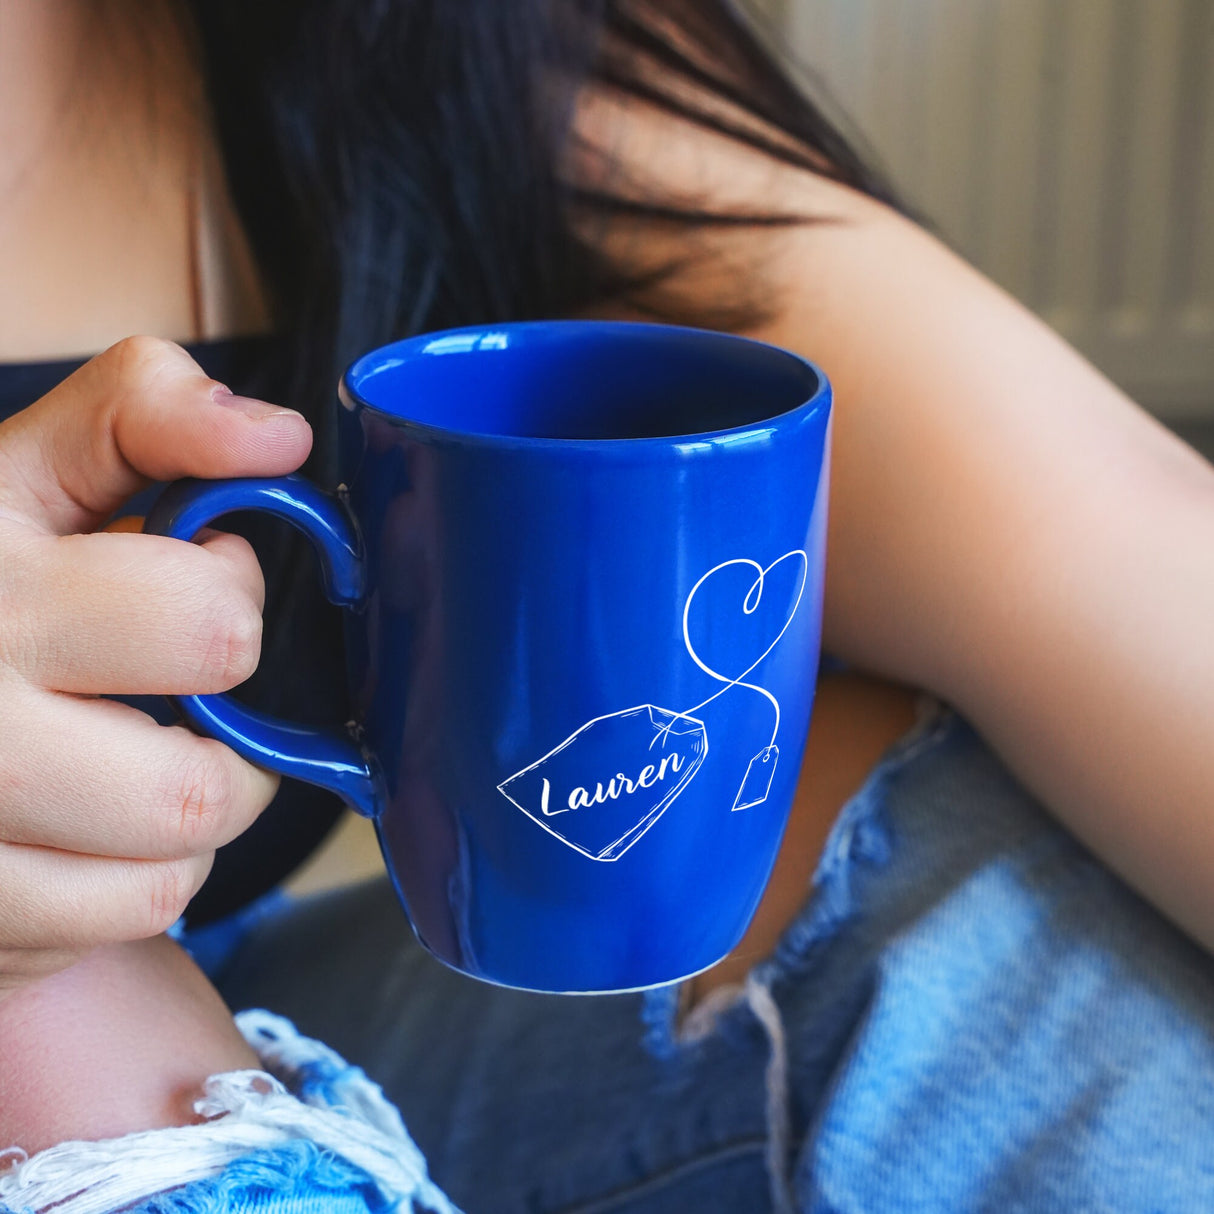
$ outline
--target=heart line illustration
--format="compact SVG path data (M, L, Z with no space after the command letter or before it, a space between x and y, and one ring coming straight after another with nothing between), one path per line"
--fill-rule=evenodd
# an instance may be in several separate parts
M771 741L751 758L731 809L741 811L767 800L779 754L780 703L768 689L745 679L763 663L787 632L801 604L808 577L808 555L796 548L765 567L750 558L735 558L716 565L697 580L686 598L682 618L683 645L697 667L723 686L696 705L677 713L648 703L598 717L581 726L540 759L523 768L497 786L502 794L546 831L590 859L616 861L642 837L690 783L709 751L706 724L693 715L735 686L751 690L767 699L775 712ZM737 566L753 569L755 576L741 603L743 614L750 617L759 609L769 574L785 561L800 560L800 578L792 605L778 633L746 668L733 678L710 667L691 640L690 614L694 600L704 584L725 569ZM647 757L660 741L661 758Z
M765 568L749 558L736 558L720 563L701 577L690 591L683 610L682 629L685 646L694 663L708 675L724 684L719 690L682 714L688 716L697 712L734 686L744 687L757 692L769 700L774 709L775 719L770 746L774 746L779 729L780 709L778 701L766 688L742 681L763 662L783 637L795 616L803 596L808 574L808 558L804 550L797 549L784 554ZM733 566L748 566L756 570L756 577L743 600L743 614L751 615L758 607L762 597L766 576L782 563L792 558L801 558L801 577L795 601L780 631L763 652L744 670L736 677L730 678L712 669L701 659L690 639L689 616L693 600L703 584L721 570Z

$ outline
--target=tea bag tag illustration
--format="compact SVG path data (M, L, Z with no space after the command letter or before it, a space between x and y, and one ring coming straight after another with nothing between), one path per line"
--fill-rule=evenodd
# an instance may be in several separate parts
M734 687L757 693L769 702L775 716L770 742L750 760L731 810L746 810L767 801L778 759L779 703L768 689L744 680L766 659L787 631L798 610L808 578L808 555L796 548L765 567L747 557L723 561L701 576L689 592L683 611L684 648L698 668L723 686L693 707L679 713L648 703L599 717L584 724L544 756L497 785L500 793L542 828L588 858L600 861L616 861L655 824L699 771L709 747L705 724L695 714ZM747 617L758 609L770 574L787 561L799 562L799 579L794 600L776 636L738 676L729 677L711 668L701 657L691 640L689 620L692 604L701 588L723 569L740 566L755 575L740 606Z
M769 794L779 754L778 747L773 744L763 749L751 759L742 783L732 808L734 812L747 809L764 802Z
M537 762L498 785L499 791L546 830L591 859L615 861L645 833L689 783L701 765L709 747L703 722L647 704L591 720Z

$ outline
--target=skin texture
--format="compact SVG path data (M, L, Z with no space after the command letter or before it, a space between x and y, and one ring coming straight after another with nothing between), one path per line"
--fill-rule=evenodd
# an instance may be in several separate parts
M192 1123L201 1078L217 1071L256 1067L259 1061L240 1036L219 996L185 954L165 937L99 949L73 967L15 993L4 1005L5 1047L0 1053L0 1090L4 1095L0 1118L0 1139L17 1142L32 1153L70 1137L109 1138L140 1130Z
M822 363L837 388L823 646L850 665L894 682L932 691L964 711L1027 787L1103 859L1199 942L1214 947L1214 818L1214 748L1208 744L1214 699L1214 468L1133 403L1035 317L920 228L871 200L823 178L786 169L676 121L659 120L603 96L590 96L581 120L588 146L579 170L594 172L596 147L627 159L640 192L656 188L715 200L722 209L761 205L813 217L814 222L769 233L711 237L699 264L668 289L667 298L715 298L742 280L769 312L751 331ZM656 227L644 241L622 229L607 238L642 268L673 254L672 235Z
M788 263L815 266L816 282L787 282L789 306L766 335L800 349L840 350L833 369L845 406L838 412L824 642L848 662L939 693L969 716L1022 781L1108 863L1204 945L1214 946L1214 827L1214 748L1208 744L1214 692L1214 469L1135 406L1037 320L917 228L852 195L838 200L850 219L834 231L806 228L788 237ZM880 333L880 343L862 352L867 332Z
M970 715L1020 778L1069 826L1197 939L1214 944L1214 829L1209 825L1214 756L1204 731L1214 705L1214 473L1012 301L912 224L838 185L784 168L686 126L589 94L581 111L585 150L569 172L593 178L606 151L627 163L640 190L655 188L728 207L781 206L825 221L790 229L698 237L699 260L651 297L614 301L603 314L622 315L743 290L767 309L752 331L819 360L837 387L825 645L859 672L823 683L786 845L755 925L733 958L697 982L696 994L738 976L769 948L802 899L826 830L878 755L912 720L910 686L932 689ZM183 1115L182 1092L238 1055L224 1012L156 943L124 945L169 923L204 874L212 848L248 823L272 793L273 780L180 731L158 731L88 697L97 690L204 692L236 683L255 658L260 583L247 550L218 536L193 549L140 536L85 535L148 476L274 474L302 462L310 439L301 418L211 398L215 389L170 348L143 340L110 353L0 433L0 720L20 722L0 755L0 990L23 990L0 1003L5 1085L59 1094L24 1125L0 1111L0 1142L112 1133L116 1114L79 1095L88 1084L122 1093L121 1125L158 1124ZM191 337L181 277L186 237L174 217L192 126L166 118L180 109L134 105L124 75L96 61L78 85L132 148L144 150L141 175L115 170L61 121L70 58L20 49L81 44L83 6L64 0L10 0L0 10L0 117L14 137L0 147L0 255L19 254L47 285L36 307L16 275L0 279L3 357L92 350L139 330ZM148 989L176 1010L169 1021L207 1046L179 1068L174 1036L149 1050L122 983L148 966L161 976ZM617 253L644 267L688 249L668 228L631 226L605 234ZM84 1004L108 1022L100 1052L60 1053L55 1028ZM90 272L66 287L55 250L70 247L88 196ZM114 1084L105 1067L138 1058L148 1085ZM108 940L86 967L37 986L30 982ZM188 94L189 71L178 61L162 86ZM54 152L17 162L37 129ZM145 207L136 263L128 219Z
M0 777L0 988L10 988L61 952L156 934L173 922L206 875L214 848L247 826L271 798L278 781L217 744L179 727L161 728L135 710L93 697L102 692L220 691L236 685L255 668L260 646L261 576L249 547L233 537L217 535L196 546L131 534L74 532L107 516L147 476L163 479L225 467L236 474L286 472L306 453L310 431L298 415L221 393L176 346L145 340L118 345L0 429L0 544L4 551L4 611L0 620L0 714L7 723Z
M208 1074L256 1065L217 994L178 947L155 935L176 919L208 871L214 848L246 827L273 795L277 779L181 728L160 728L132 710L93 698L96 692L221 690L242 681L259 658L262 579L251 550L237 538L209 532L194 546L97 527L150 478L282 474L303 462L312 437L302 417L273 405L235 397L203 375L179 347L146 337L119 343L0 430L0 717L5 723L0 775L0 1142L34 1150L68 1138L96 1138L189 1121L202 1082ZM129 72L128 46L88 39L98 6L62 0L14 0L0 7L0 254L15 271L0 283L0 357L21 359L95 350L139 329L191 338L181 169L189 158L191 75L166 10L151 2L141 10L145 28L166 53L149 78ZM246 298L235 313L255 316L259 301Z
M121 341L0 430L0 712L7 726L0 758L0 998L27 980L55 970L94 945L155 935L178 915L209 869L212 850L247 826L273 795L277 779L181 728L163 729L97 693L225 690L245 678L259 658L263 582L250 548L235 537L213 534L197 545L95 530L151 478L282 473L300 465L312 442L306 422L286 409L233 396L204 375L180 348L147 338ZM144 32L157 41L158 55L139 57L122 30L98 5L74 0L15 0L0 11L0 251L22 269L0 287L4 356L29 357L103 345L132 323L189 338L184 267L188 260L182 175L198 137L197 82L169 6L148 4ZM91 251L76 264L81 225Z

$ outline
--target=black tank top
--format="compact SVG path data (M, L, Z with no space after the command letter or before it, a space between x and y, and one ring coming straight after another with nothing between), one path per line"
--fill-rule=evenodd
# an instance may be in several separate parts
M338 725L347 718L338 615L323 601L315 576L291 578L289 591L271 582L268 588L267 618L277 615L275 596L291 595L279 625L287 634L265 639L262 667L241 695L259 706L307 723ZM208 882L192 902L187 917L192 925L202 925L241 907L282 880L310 854L336 822L342 806L332 795L296 781L284 780L275 801L246 833L219 851ZM208 374L240 393L277 401L285 399L280 387L285 381L279 349L272 338L252 338L202 344L188 349ZM0 363L0 422L29 405L81 365L81 359L24 364ZM283 550L291 540L287 528L239 515L222 525L249 537L266 569L282 565ZM122 698L165 723L173 719L172 712L160 697ZM154 487L136 496L122 513L145 514L159 487ZM273 653L290 655L290 659L268 660Z

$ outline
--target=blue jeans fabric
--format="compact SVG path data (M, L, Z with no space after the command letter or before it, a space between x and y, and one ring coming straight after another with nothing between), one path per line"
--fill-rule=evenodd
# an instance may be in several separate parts
M298 1142L277 1150L251 1153L232 1164L212 1180L197 1182L165 1192L127 1209L123 1214L317 1214L379 1214L392 1208L367 1175L341 1159L334 1158L310 1143Z
M251 1152L228 1166L216 1177L175 1186L133 1205L123 1202L120 1207L109 1204L88 1207L94 1214L100 1209L121 1210L121 1214L317 1214L378 1214L394 1209L364 1172L308 1143L298 1142L276 1150ZM58 1209L56 1205L9 1204L0 1198L0 1210L7 1214L41 1214ZM79 1205L85 1194L67 1206Z
M220 974L220 987L235 1006L262 1005L283 1013L366 1069L397 1103L437 1182L469 1214L749 1214L792 1209L820 1214L933 1211L1186 1211L1214 1209L1214 964L1047 817L962 720L943 712L889 753L835 823L803 911L739 997L712 1018L679 1023L677 990L587 998L534 995L479 985L434 962L413 939L386 883L372 883L305 903L260 921Z
M192 1124L155 1129L101 1141L67 1141L30 1156L17 1147L0 1152L0 1214L295 1214L314 1211L337 1214L459 1214L427 1176L424 1160L378 1086L322 1043L302 1037L289 1022L259 1009L239 1014L236 1023L260 1061L260 1068L211 1075L194 1107L199 1119Z

